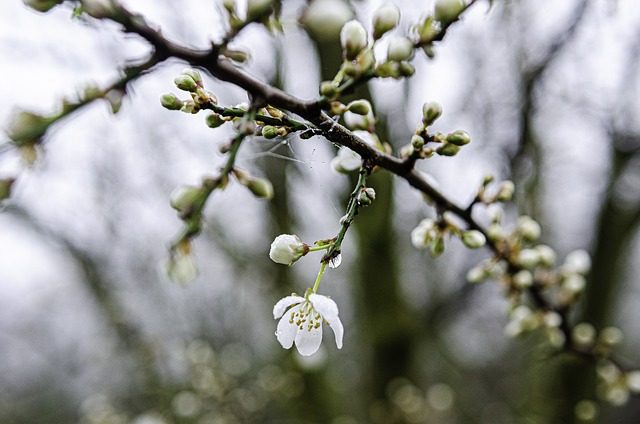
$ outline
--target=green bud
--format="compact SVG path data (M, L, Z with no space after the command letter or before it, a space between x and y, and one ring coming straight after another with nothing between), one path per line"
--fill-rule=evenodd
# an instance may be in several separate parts
M460 0L438 0L435 6L434 15L435 20L443 23L444 24L448 24L456 20L466 7L464 1Z
M4 179L0 179L0 203L4 200L9 198L11 195L12 187L15 181L15 178L2 178Z
M248 0L247 9L247 21L253 21L259 19L264 15L272 8L273 0Z
M436 153L442 156L454 156L459 152L460 148L459 146L453 144L447 143L446 143L436 148Z
M435 237L433 241L431 243L429 247L429 251L432 257L434 257L434 258L439 256L443 253L445 249L445 245L444 240L441 234L439 232Z
M200 72L194 69L189 68L185 68L181 71L181 75L185 75L191 77L194 81L199 87L203 87L203 81Z
M361 191L358 197L358 204L361 206L367 206L371 204L372 203L372 199L370 199L364 190L362 191Z
M424 103L422 110L423 114L423 120L424 125L428 127L434 123L436 119L440 117L442 113L442 108L439 103L434 101Z
M261 132L262 136L266 138L267 139L272 139L278 136L278 130L275 126L267 125L263 127Z
M534 280L533 276L531 272L527 270L520 270L514 275L512 280L514 285L518 288L523 289L532 285Z
M411 145L417 150L421 150L424 146L425 142L424 138L416 134L412 136L411 141Z
M7 129L8 136L18 145L34 142L45 134L52 120L40 115L25 111L19 111L15 110L8 124Z
M412 41L405 37L395 37L397 38L392 38L389 42L387 53L387 59L393 61L401 62L410 59L413 55L414 45Z
M114 4L112 0L81 0L81 3L83 11L94 18L99 19L108 18L114 15L115 9Z
M179 89L190 92L196 92L198 87L196 82L191 76L187 75L179 75L174 79L174 83Z
M221 53L226 57L234 61L239 63L243 63L247 61L249 59L249 55L246 51L238 50L234 50L226 48L224 48Z
M65 0L23 0L23 2L26 6L31 8L39 12L46 12L58 5L62 3Z
M209 114L206 118L206 125L211 128L216 128L220 126L226 122L220 115L216 113L211 113L213 114Z
M350 102L347 106L347 110L358 115L367 115L371 110L370 104L368 101L364 100L357 100Z
M434 19L428 16L421 25L417 27L417 30L420 44L427 45L435 39L439 32L437 28L434 24Z
M201 188L196 186L185 185L181 185L172 192L170 196L170 204L172 208L183 214L187 214L192 208L194 204L202 194Z
M376 60L375 55L372 49L368 49L364 51L356 58L357 68L359 72L367 72L375 70Z
M165 108L169 110L180 110L183 105L183 101L179 99L174 93L166 93L161 95L161 105Z
M236 2L235 0L223 0L223 6L228 13L233 13L235 12Z
M320 89L319 91L321 95L329 99L334 99L337 93L337 88L335 84L331 81L323 81L320 85Z
M364 191L365 193L372 201L376 199L376 194L375 190L371 187L367 187Z
M347 107L343 104L337 101L335 101L331 103L328 111L330 115L340 115L344 114L347 110Z
M539 238L541 234L541 229L540 224L530 217L528 216L522 216L518 218L517 228L519 233L524 240L531 241L535 240Z
M192 100L187 100L189 101L184 101L180 110L181 111L185 113L196 114L199 110L199 106Z
M462 235L462 240L465 246L472 248L478 248L484 246L486 243L486 238L483 233L477 230L467 230Z
M508 180L501 182L498 189L498 193L496 195L496 200L500 202L507 202L511 200L515 191L515 184L511 181Z
M384 62L376 67L376 76L383 78L388 78L390 77L395 78L399 76L399 65L397 62L393 62L387 61L389 62Z
M366 48L368 44L367 33L363 25L358 20L351 20L344 25L340 34L340 39L344 57L348 60L354 60L360 52Z
M246 186L256 197L266 199L272 199L274 194L273 186L270 181L263 179L254 178L250 178Z
M399 65L398 69L401 76L406 77L411 77L415 72L415 68L412 63L405 61L401 61Z
M374 40L378 40L380 38L387 32L395 28L398 24L400 20L400 11L396 5L392 3L386 3L375 12L373 18L373 36Z
M470 137L468 133L466 131L462 130L458 130L454 132L449 134L446 139L448 143L449 143L453 144L457 146L462 146L468 144L470 141Z

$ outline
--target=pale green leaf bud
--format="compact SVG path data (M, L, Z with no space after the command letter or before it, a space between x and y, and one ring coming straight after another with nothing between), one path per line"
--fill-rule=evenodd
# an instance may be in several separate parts
M513 277L513 283L516 287L521 289L529 287L533 284L533 276L530 271L524 270L519 270Z
M596 335L596 331L594 327L590 324L585 322L581 322L573 328L571 336L573 341L578 345L584 347L591 347L595 340Z
M423 148L425 143L425 142L424 138L416 134L412 136L411 141L411 145L412 145L414 149L419 150Z
M189 212L192 208L194 204L202 194L202 191L200 187L187 185L181 185L172 192L170 196L170 206L179 212L184 214Z
M114 4L112 0L81 0L82 7L84 12L96 19L108 18L112 16L115 12L115 8Z
M428 127L434 123L437 118L441 116L442 112L442 107L438 102L433 101L424 103L422 110L423 114L423 121L424 125Z
M44 117L27 111L19 111L15 110L8 124L7 129L8 136L18 145L35 141L41 137L46 133L47 129L51 122L50 119Z
M4 200L8 199L11 195L12 189L12 187L15 182L15 178L4 178L0 179L0 203Z
M541 228L539 224L529 216L522 216L518 218L517 229L520 234L524 240L531 241L535 240L539 238L541 234Z
M346 1L342 0L312 0L305 11L301 21L312 36L317 40L323 42L333 41L337 40L342 29L346 22L353 18L353 12Z
M507 202L511 200L515 191L515 184L511 181L508 180L501 182L498 188L498 191L495 197L497 201L502 202Z
M459 152L460 148L459 146L453 144L447 143L446 143L436 148L436 153L442 156L450 156L448 157L454 156Z
M183 105L183 101L179 99L174 93L166 93L161 95L161 105L165 108L171 110L180 110Z
M191 77L198 87L203 87L203 81L200 72L194 69L189 68L185 68L181 71L181 75L185 75Z
M468 133L466 131L462 130L458 130L454 132L447 135L447 142L458 146L462 146L468 144L470 141L470 137Z
M432 17L427 17L423 23L415 27L417 31L420 43L423 44L423 48L428 47L430 50L431 46L427 43L431 43L435 39L439 32L438 28L436 26ZM425 51L429 57L432 57L432 52Z
M371 110L367 114L363 115L357 114L350 111L345 112L344 115L345 124L349 129L356 130L372 131L373 127L375 123L375 119Z
M445 248L444 238L443 238L442 234L438 233L435 238L430 245L429 248L430 255L434 258L439 256L444 252Z
M197 92L198 86L196 82L191 76L187 75L179 75L174 79L174 83L176 87L182 90L190 92Z
M435 6L434 15L435 20L444 23L442 24L447 24L455 21L464 10L466 6L463 0L438 0Z
M367 194L363 191L361 191L358 197L358 204L361 206L367 206L371 204L372 203L372 199L369 198Z
M210 128L216 128L220 126L226 122L220 115L216 113L213 113L206 116L206 125Z
M301 241L299 237L295 235L285 234L277 236L271 245L269 255L272 260L277 263L291 266L292 265L303 256L307 254L309 250L309 246Z
M373 18L373 36L374 40L378 40L380 38L387 32L391 30L397 26L400 20L400 10L394 3L386 3L375 12Z
M248 0L247 9L247 21L253 21L260 18L264 15L271 9L274 0Z
M272 139L278 136L278 130L275 126L267 125L262 128L262 133L261 131L262 136L266 138L267 139Z
M351 20L344 25L340 33L340 39L344 57L348 60L354 60L360 52L366 48L368 44L366 28L357 20Z
M484 246L486 243L486 239L485 235L481 232L477 230L467 230L462 235L462 240L465 246L472 248L478 248Z
M405 37L398 37L390 39L389 41L387 53L387 59L392 61L396 61L398 62L408 60L413 56L414 45L412 41Z
M46 12L56 6L62 3L65 0L23 0L23 3L28 7L40 12Z
M335 84L331 81L324 81L320 84L320 88L319 91L321 95L329 99L334 99L337 93L337 88Z
M356 100L351 102L347 106L347 110L358 115L368 115L371 111L371 107L370 103L366 100Z

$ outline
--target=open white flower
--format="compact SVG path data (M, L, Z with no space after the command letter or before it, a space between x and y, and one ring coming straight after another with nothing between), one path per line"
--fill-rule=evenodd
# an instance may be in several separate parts
M322 339L322 324L325 320L333 330L337 347L341 350L344 330L338 315L339 313L336 303L328 297L312 293L305 297L294 295L288 296L277 302L273 309L274 320L280 318L277 328L276 335L277 339L285 349L291 348L294 342L300 354L304 356L309 356L313 354L319 349Z

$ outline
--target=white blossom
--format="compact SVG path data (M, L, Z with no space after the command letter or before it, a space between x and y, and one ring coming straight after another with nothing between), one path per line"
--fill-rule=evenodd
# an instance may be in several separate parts
M318 351L322 340L322 324L324 320L332 328L338 349L342 349L344 328L338 316L339 312L336 303L328 297L313 293L305 297L294 295L288 296L278 301L273 309L274 320L280 318L277 327L276 338L285 349L291 348L294 342L299 353L304 356L309 356Z
M269 255L274 262L286 265L291 265L294 263L308 252L308 245L302 242L298 236L286 234L283 234L276 237L276 239L272 242Z
M337 172L342 173L348 173L359 169L362 163L361 156L350 149L345 147L341 147L338 151L337 155L332 159L330 164L332 169Z
M423 249L427 248L432 240L436 237L437 233L435 226L435 221L431 219L424 219L412 230L411 235L411 240L414 247L418 249Z

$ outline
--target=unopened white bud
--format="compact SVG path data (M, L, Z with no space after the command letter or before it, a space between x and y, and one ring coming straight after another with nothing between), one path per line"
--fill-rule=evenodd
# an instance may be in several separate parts
M414 45L412 41L405 37L396 37L389 40L387 55L387 60L398 62L408 60L413 56Z
M185 285L197 277L198 273L197 265L192 253L191 245L187 242L182 242L173 250L166 267L167 276L172 280Z
M161 105L165 108L171 110L179 110L182 108L183 104L182 100L178 99L178 97L173 93L166 93L161 96Z
M360 155L345 147L341 147L338 151L337 155L331 161L330 165L333 170L339 173L349 173L353 171L358 170L362 166L362 161Z
M515 191L515 184L511 181L508 180L501 182L498 188L498 191L496 195L496 200L500 202L507 202L511 200Z
M564 268L566 272L574 273L579 273L585 275L590 271L591 267L591 259L589 253L584 250L580 249L571 252L566 256L564 264Z
M609 346L613 346L617 345L621 343L623 339L623 334L621 330L615 327L606 327L600 331L599 335L599 339L604 345Z
M194 69L189 68L185 68L181 71L181 75L186 75L192 78L197 85L201 87L203 86L203 81L200 72Z
M524 270L519 270L513 277L513 283L516 287L521 289L529 287L533 284L533 276L530 271Z
M484 281L487 277L487 274L485 269L481 266L477 266L472 268L467 272L466 277L467 281L471 283L480 283Z
M584 289L586 285L586 281L585 277L579 274L569 274L565 279L562 286L564 289L575 295L576 294L581 293Z
M176 87L182 90L190 92L196 92L198 87L196 82L191 76L187 75L180 75L174 78L174 83Z
M357 20L351 20L344 25L340 34L340 40L344 55L347 60L354 60L360 52L366 48L368 44L366 28Z
M320 41L325 42L337 40L343 27L353 16L353 12L346 1L342 0L312 0L303 15L302 22L313 37Z
M571 335L574 342L579 345L585 347L589 347L593 344L595 340L596 332L595 328L591 324L584 322L578 324L574 327Z
M546 245L536 245L535 250L540 254L540 260L543 265L550 266L554 266L556 259L556 254L554 250L550 247Z
M441 116L442 112L442 108L440 104L434 101L424 103L422 110L423 114L423 122L425 126L429 126L433 124L437 118Z
M486 243L486 239L485 235L481 232L477 230L471 230L465 231L462 235L462 240L465 245L470 248L478 248L484 246Z
M535 240L539 238L541 234L541 228L539 224L529 216L522 216L518 218L517 227L518 231L524 240L531 241Z
M640 371L638 370L633 370L635 371L628 372L626 377L627 385L627 386L632 393L636 394L640 394Z
M532 249L523 249L519 252L517 260L519 264L525 268L532 268L539 264L540 258L540 254L536 250Z
M381 38L384 34L397 26L400 19L400 10L394 3L386 3L375 12L373 18L373 34L374 40Z
M307 253L308 254L309 246L302 242L296 235L283 234L276 237L276 239L272 242L269 255L274 262L290 266Z
M414 247L418 249L423 249L427 248L436 235L435 222L431 219L424 219L412 230L411 235L411 241Z

